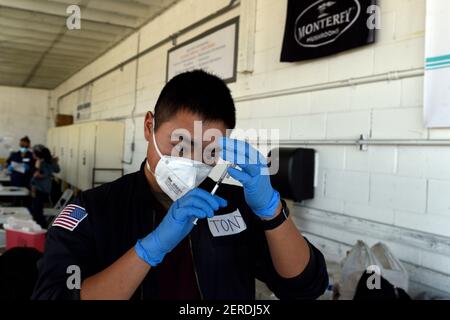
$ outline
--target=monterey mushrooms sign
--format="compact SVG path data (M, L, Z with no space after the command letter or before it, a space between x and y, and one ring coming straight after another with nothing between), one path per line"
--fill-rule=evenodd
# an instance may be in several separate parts
M376 24L372 21L373 15L376 11L376 0L301 0L289 0L287 14L285 31L281 59L282 62L287 62L298 61L322 57L365 45L375 42L375 34Z

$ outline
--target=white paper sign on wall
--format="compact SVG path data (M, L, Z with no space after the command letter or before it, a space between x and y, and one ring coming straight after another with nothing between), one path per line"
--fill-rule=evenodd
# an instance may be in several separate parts
M234 82L236 79L238 35L239 22L239 18L234 18L188 41L176 46L168 51L167 64L166 81L168 81L173 77L181 73L196 69L202 69L218 76L227 82Z
M428 0L426 3L427 7L426 28L426 53L424 87L424 121L427 128L435 128L450 127L450 41L447 40L450 33L450 24L447 19L450 15L450 1L446 0Z

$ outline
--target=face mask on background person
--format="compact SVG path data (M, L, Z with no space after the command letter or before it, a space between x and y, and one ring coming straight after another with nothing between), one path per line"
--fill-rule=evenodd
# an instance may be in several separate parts
M25 153L28 152L28 148L24 147L20 147L20 151L21 153Z
M186 158L163 155L160 151L156 143L154 127L154 123L153 122L152 133L153 141L156 151L160 157L154 172L151 169L147 159L146 166L149 172L153 174L160 188L174 201L175 201L191 190L195 188L205 180L213 168L213 167L202 162Z

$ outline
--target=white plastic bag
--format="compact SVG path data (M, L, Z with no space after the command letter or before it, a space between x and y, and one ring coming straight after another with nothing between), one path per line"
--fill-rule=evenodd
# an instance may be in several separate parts
M400 261L393 254L385 244L381 243L378 243L371 248L372 255L373 254L379 263L381 270L381 275L394 286L403 290L408 291L409 279L408 273L406 269Z
M34 233L37 232L42 232L42 227L33 220L31 219L20 217L16 217L12 216L12 217L7 218L6 224L4 224L4 229L7 230L30 232Z
M354 247L349 252L342 262L342 273L338 288L340 300L350 300L354 298L357 286L364 272L366 272L369 266L378 266L381 276L395 287L408 291L409 278L407 270L403 265L393 254L385 244L379 243L370 248L362 241L358 241Z
M380 265L368 246L364 242L359 240L347 255L342 262L342 268L341 279L339 283L339 300L352 300L354 297L358 283L362 276L369 266L374 265Z

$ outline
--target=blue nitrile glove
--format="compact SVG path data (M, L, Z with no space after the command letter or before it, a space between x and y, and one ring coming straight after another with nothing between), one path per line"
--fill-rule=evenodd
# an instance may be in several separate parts
M7 169L8 169L8 170L11 174L14 170L14 168L12 164L10 164Z
M25 172L29 171L30 167L29 164L25 163L24 166L24 168Z
M249 144L243 141L222 137L220 143L222 147L222 157L223 159L239 166L242 170L237 169L232 167L228 168L228 173L235 179L242 183L244 190L245 199L248 205L253 211L257 215L261 218L268 219L273 218L280 203L280 194L272 188L266 159L255 149Z
M135 248L137 255L153 267L157 266L161 262L165 255L178 245L189 233L195 225L191 222L196 218L200 219L208 217L213 217L215 211L227 205L227 201L217 196L213 195L199 188L195 188L179 199L172 204L164 218L156 229L144 238L137 241Z

